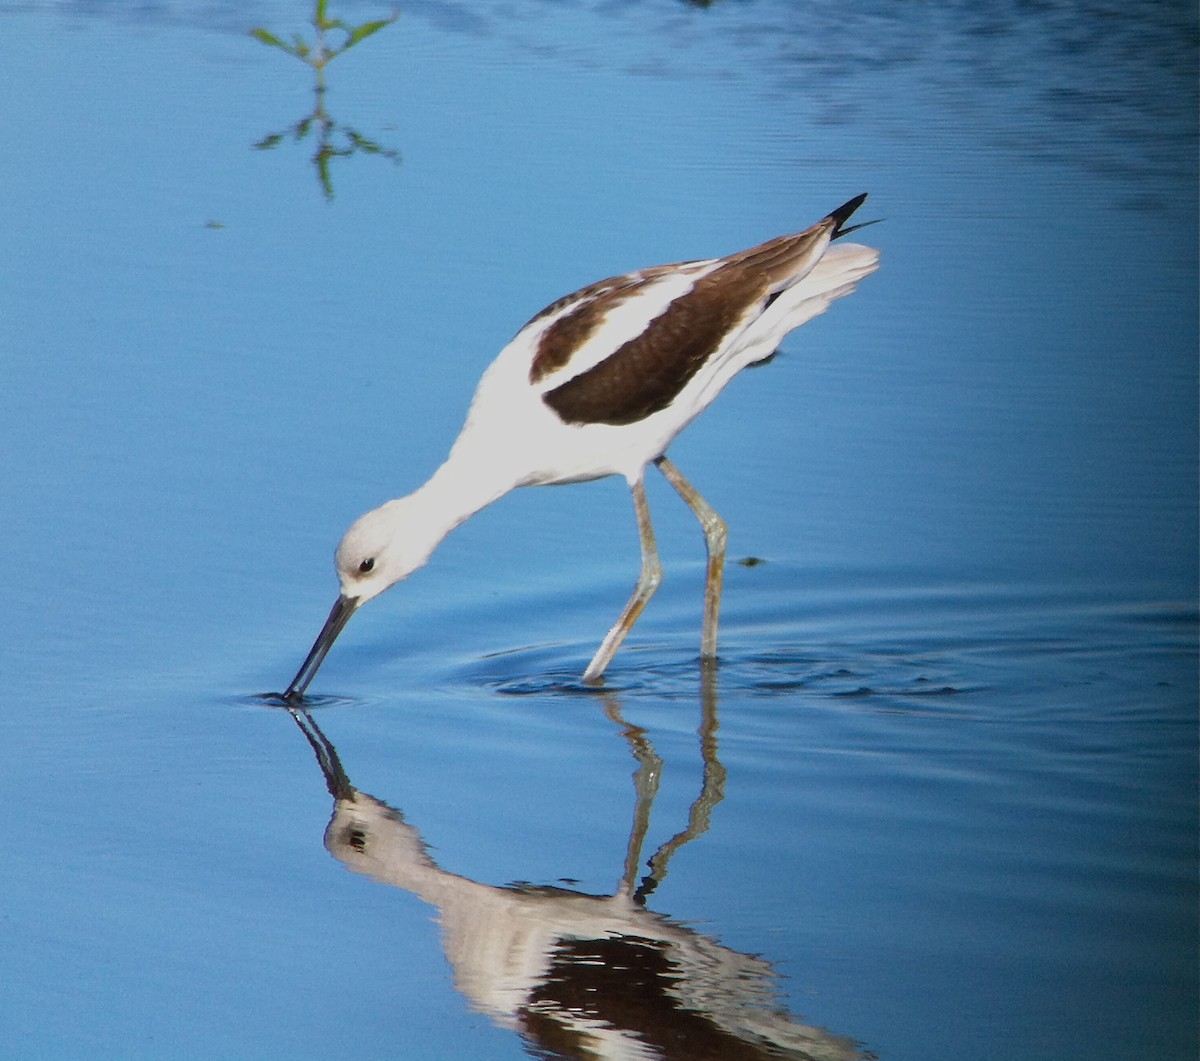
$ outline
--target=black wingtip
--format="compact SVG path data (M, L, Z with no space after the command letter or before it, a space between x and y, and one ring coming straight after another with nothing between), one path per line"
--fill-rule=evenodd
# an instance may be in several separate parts
M872 224L877 223L878 219L851 226L845 226L845 223L867 199L867 193L863 193L848 201L830 213L827 218L834 221L834 227L830 238L835 239Z

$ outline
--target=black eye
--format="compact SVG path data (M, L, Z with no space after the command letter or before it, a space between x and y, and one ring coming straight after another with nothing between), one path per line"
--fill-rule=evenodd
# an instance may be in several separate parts
M358 569L361 574L365 574L370 572L374 569L375 559L373 558L367 558L361 562Z

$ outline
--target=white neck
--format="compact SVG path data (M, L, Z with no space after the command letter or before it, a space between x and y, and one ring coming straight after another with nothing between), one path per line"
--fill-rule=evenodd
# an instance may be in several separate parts
M405 574L422 566L440 543L450 532L477 512L509 492L519 483L519 478L506 473L501 463L476 447L469 448L456 445L446 460L422 486L407 496L386 503L380 510L396 530L397 544L403 551Z

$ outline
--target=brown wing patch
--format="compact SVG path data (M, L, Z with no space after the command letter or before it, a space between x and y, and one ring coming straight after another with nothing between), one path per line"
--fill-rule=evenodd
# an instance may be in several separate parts
M831 215L801 233L779 237L727 257L719 267L699 278L689 291L674 300L639 334L597 364L543 395L543 400L564 422L576 424L599 423L618 425L634 423L666 408L719 348L729 333L768 306L773 297L808 272L822 254L838 221ZM638 283L679 267L665 266L594 285L595 294L548 328L539 345L530 378L536 381L553 368L565 367L570 356L602 322L608 311L635 292Z
M722 268L698 280L689 292L672 302L640 335L626 342L605 360L542 396L547 405L569 424L602 423L617 425L634 423L667 407L721 344L727 333L743 320L755 302L762 300L767 292L767 279L749 270Z
M575 303L575 308L550 324L540 338L530 369L530 383L536 383L556 371L566 367L575 351L584 344L602 323L610 311L628 299L648 282L679 267L672 265L651 268L597 282L557 300L534 317L526 327Z

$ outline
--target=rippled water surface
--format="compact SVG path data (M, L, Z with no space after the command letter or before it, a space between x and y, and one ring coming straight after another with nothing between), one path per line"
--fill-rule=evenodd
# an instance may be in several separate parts
M11 1057L811 1058L1192 1059L1197 1051L1197 358L1196 19L1191 4L798 4L787 1L414 3L315 73L248 30L313 41L307 4L0 2L6 92L0 413L5 677L0 1031ZM420 484L447 452L481 369L538 307L584 283L643 265L725 253L812 222L861 190L883 265L854 295L790 337L771 366L743 374L673 447L670 455L731 525L719 662L698 658L704 545L691 516L653 470L646 482L667 578L598 690L578 678L635 579L639 553L629 492L620 480L511 494L450 535L428 566L352 619L299 710L278 700L336 595L329 554L351 518ZM390 15L386 5L328 0L328 17L356 28Z

